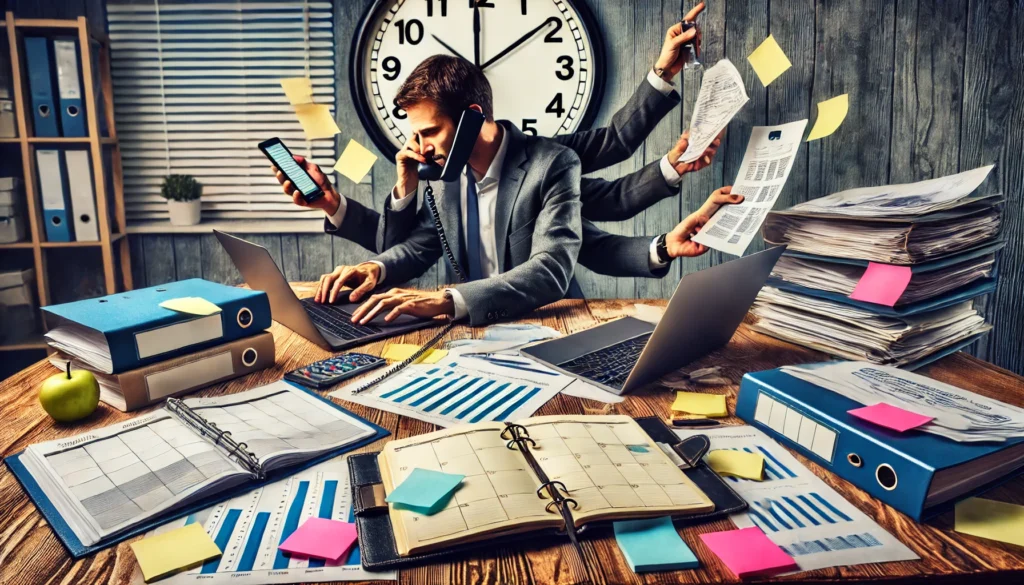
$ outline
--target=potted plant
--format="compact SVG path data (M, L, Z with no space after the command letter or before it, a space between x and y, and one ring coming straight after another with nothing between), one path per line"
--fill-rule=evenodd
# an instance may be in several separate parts
M202 192L202 184L190 175L169 175L165 179L161 189L161 194L167 201L171 224L177 226L197 225L200 221L201 211L200 197Z

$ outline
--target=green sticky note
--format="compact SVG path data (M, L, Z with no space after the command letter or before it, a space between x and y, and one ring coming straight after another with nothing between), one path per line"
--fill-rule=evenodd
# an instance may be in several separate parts
M400 508L407 509L426 515L434 514L444 508L455 489L460 485L465 476L457 474L451 474L419 468L415 468L409 476L386 497L387 502L395 504Z
M699 567L699 562L689 547L683 541L674 527L670 517L657 518L614 522L613 526L617 543L625 558L634 572L664 571L695 568Z

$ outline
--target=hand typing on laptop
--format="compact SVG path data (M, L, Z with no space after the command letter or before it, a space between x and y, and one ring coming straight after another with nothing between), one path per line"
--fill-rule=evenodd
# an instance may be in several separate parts
M357 302L376 287L380 279L380 265L373 262L364 262L355 266L337 266L334 271L321 276L314 297L314 302L333 304L340 299L344 302ZM347 286L353 288L346 299L341 290Z

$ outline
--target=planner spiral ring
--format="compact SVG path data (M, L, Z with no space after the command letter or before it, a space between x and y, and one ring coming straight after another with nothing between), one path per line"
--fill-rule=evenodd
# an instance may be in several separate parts
M538 497L543 498L544 496L541 492L549 486L553 487L560 490L565 494L569 494L569 491L564 484L560 481L555 480L555 481L546 482L536 489L536 493Z
M168 398L166 406L167 410L175 414L186 424L204 436L213 437L215 445L224 446L229 456L235 456L237 462L253 474L256 479L264 479L266 476L258 457L248 449L248 445L244 442L236 442L231 436L231 432L220 430L216 424L205 419L185 404L180 399Z
M433 347L439 343L443 337L449 333L455 326L455 322L449 320L444 326L441 331L430 340L423 345L414 353L406 359L388 369L378 376L358 386L352 390L351 395L359 394L372 388L385 380L399 371L412 364Z

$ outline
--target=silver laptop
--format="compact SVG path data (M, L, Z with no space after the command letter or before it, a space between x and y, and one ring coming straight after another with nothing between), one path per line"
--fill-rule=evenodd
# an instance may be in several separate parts
M785 248L780 246L683 276L679 283L660 322L656 325L629 317L522 349L521 353L573 376L584 378L615 394L627 393L687 364L726 344L737 329Z
M390 323L384 322L384 311L366 325L351 323L351 316L360 303L350 303L333 305L317 303L311 298L299 299L265 248L232 235L214 230L214 234L227 252L249 287L267 293L270 302L273 319L307 339L327 349L338 350L366 343L373 340L392 336L432 325L434 320L402 315Z

